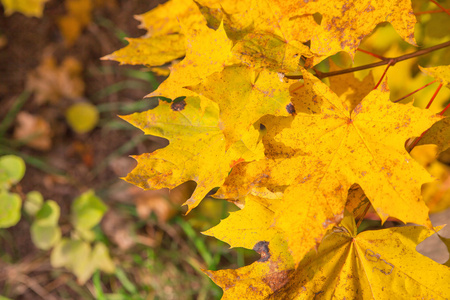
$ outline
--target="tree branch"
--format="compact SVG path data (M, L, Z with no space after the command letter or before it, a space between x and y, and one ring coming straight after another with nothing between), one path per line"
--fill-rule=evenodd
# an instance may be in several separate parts
M389 64L392 66L401 61L413 58L419 56L424 55L437 50L450 46L450 41L423 49L407 54L393 58L386 58L379 62L373 63L352 68L345 69L337 71L323 73L319 73L315 75L317 78L322 79L328 77L335 76L367 69ZM285 75L286 78L291 79L303 79L303 75Z

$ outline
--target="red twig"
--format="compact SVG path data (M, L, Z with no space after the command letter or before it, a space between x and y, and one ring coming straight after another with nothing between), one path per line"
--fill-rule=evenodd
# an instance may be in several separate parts
M428 129L422 133L420 137L416 138L412 144L408 152L411 152L413 149L415 147L425 134L426 133L427 133L429 129Z
M377 89L380 84L382 81L390 66L395 64L395 61L391 59L388 64L380 79L374 88L375 89Z
M379 59L381 60L385 60L386 58L377 54L370 52L369 51L358 48L358 49L356 50L369 55Z
M429 108L436 97L442 86L442 83L440 83L440 84L433 95L426 107L425 109L428 109Z
M396 103L412 95L428 86L436 82L438 80L435 80L431 82L410 93L401 98L394 101L392 102Z
M444 11L450 16L450 12L446 10L443 6L434 0L429 0Z
M393 58L386 58L385 60L378 62L360 66L341 70L330 72L324 72L316 75L317 78L322 79L328 77L340 75L354 72L362 70L374 68L379 66L386 65L392 60L396 63L405 60L415 57L427 54L434 51L450 46L450 41L449 41L427 48ZM289 79L303 79L303 75L288 75L288 74L284 76Z
M445 112L449 109L450 105L450 103L444 108L445 109L441 111L440 114L442 116L443 116Z

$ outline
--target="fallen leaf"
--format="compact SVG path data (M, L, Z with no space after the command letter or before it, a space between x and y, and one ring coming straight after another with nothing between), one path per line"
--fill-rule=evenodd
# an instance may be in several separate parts
M49 124L45 119L39 116L35 116L24 111L20 111L17 116L17 124L14 130L13 138L22 142L26 145L37 150L46 151L50 149L52 145L52 137L53 133Z
M92 0L65 0L65 6L67 13L58 19L57 22L65 41L66 46L72 46L78 38L85 27L90 24L92 16L91 15L93 9L93 5Z
M28 74L26 85L27 89L35 93L35 99L37 103L41 105L47 102L55 103L59 102L61 98L68 98L72 99L81 97L84 93L85 85L82 79L82 65L74 58L70 57L66 57L59 67L53 57L45 57L37 68Z

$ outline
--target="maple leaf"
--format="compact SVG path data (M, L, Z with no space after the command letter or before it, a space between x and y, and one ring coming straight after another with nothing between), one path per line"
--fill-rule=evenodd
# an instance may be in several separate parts
M243 247L255 250L261 255L261 259L248 266L233 270L206 271L213 281L224 289L223 299L300 299L316 297L328 299L334 295L340 298L381 298L387 294L401 296L405 293L403 286L408 284L408 293L417 297L445 296L449 291L448 286L444 281L450 270L415 251L416 245L436 231L417 226L412 226L365 232L357 234L354 218L348 212L339 227L334 227L323 239L317 250L312 250L300 261L295 260L296 255L291 256L287 249L284 232L272 224L279 203L249 195L243 210L232 213L218 225L203 233L215 237L228 243L233 247ZM417 266L426 273L417 272ZM391 279L386 282L386 275Z
M421 185L432 180L426 170L411 158L404 147L404 143L410 136L417 136L441 118L428 111L416 108L411 105L394 104L388 100L389 92L385 90L374 90L361 101L352 111L328 87L309 73L304 72L305 82L304 88L309 90L310 98L315 99L317 103L311 103L314 108L307 113L298 112L290 127L283 129L274 139L288 148L298 150L280 158L262 160L236 166L218 192L218 197L233 198L243 197L253 190L266 187L272 191L288 186L284 193L283 202L275 216L277 226L285 231L291 251L301 257L307 247L314 246L314 239L318 242L327 229L341 219L349 188L356 183L360 185L383 221L390 215L404 221L430 226L425 203L421 199ZM317 104L322 103L318 111ZM303 229L308 226L308 232ZM396 199L395 203L389 199ZM307 105L307 99L303 105Z
M450 115L450 111L446 111L443 115L447 117L446 118L438 122L431 127L423 136L419 141L417 145L434 144L438 145L439 152L445 151L446 149L450 148L450 119L448 116ZM422 72L437 79L443 86L450 88L450 66L442 66L426 68L419 67Z
M448 66L441 66L425 68L419 66L420 70L426 74L436 79L443 85L450 88L450 65L446 65Z
M239 141L234 142L227 150L225 146L225 138L219 127L219 110L216 104L206 98L201 99L197 96L183 99L177 99L171 103L161 101L155 109L141 113L136 113L123 118L146 133L168 139L170 143L169 146L151 153L147 153L134 157L138 162L138 166L126 176L125 180L145 189L173 188L185 182L192 180L196 182L197 186L193 194L185 203L188 207L188 212L195 207L207 194L212 189L222 184L231 169L238 163L263 158L263 144L258 143L259 131L253 128L249 128Z
M394 104L389 101L389 91L374 90L359 103L352 111L324 84L305 71L305 89L310 89L311 94L317 94L316 101L322 104L319 113L297 113L290 128L285 129L275 137L276 141L298 151L293 157L255 162L251 172L258 172L252 176L247 172L247 182L253 182L262 174L261 170L266 170L265 185L278 186L310 182L313 177L320 181L316 191L329 195L332 199L336 198L336 192L342 191L345 200L348 188L355 183L359 183L384 221L390 214L406 222L413 221L426 225L426 215L413 217L407 210L401 209L402 205L409 205L410 199L420 199L420 186L431 179L430 175L417 163L409 155L404 148L404 142L409 137L418 135L441 118L435 114L408 105ZM394 209L392 203L386 199L398 199L398 208ZM224 189L224 196L228 195L225 189L232 186L231 177ZM240 185L243 196L246 192L245 185ZM417 210L423 209L423 203L418 204ZM323 174L316 178L314 174ZM310 106L318 106L314 102ZM236 173L241 172L238 167Z
M266 114L281 115L289 115L289 108L292 106L288 89L290 84L279 78L278 74L264 70L259 72L244 66L237 65L228 67L221 72L212 74L199 85L188 87L189 89L210 99L219 104L220 112L221 126L227 141L227 147L236 141L240 140L242 135L260 118Z
M0 0L4 7L5 11L5 15L9 16L15 12L19 12L29 17L41 17L43 13L44 5L49 0Z
M403 298L406 292L411 298L425 298L446 297L450 292L450 287L446 282L450 274L450 269L416 252L415 247L423 240L436 232L434 230L418 226L410 226L371 231L367 231L357 234L354 219L348 215L342 222L340 227L335 227L322 241L317 252L313 250L300 262L288 283L271 295L268 299L290 299L319 297L321 299L329 299L334 297L338 299L374 299Z
M311 36L311 51L319 57L314 57L314 64L318 63L325 58L340 51L346 51L353 58L356 50L363 38L372 32L376 25L383 22L387 22L391 23L401 37L409 43L415 45L414 32L414 28L416 20L409 0L401 0L391 1L387 0L374 2L369 0L353 2L342 0L334 1L321 0L317 1L297 2L288 2L284 1L282 5L289 6L283 11L288 11L291 18L296 16L311 15L319 13L323 16L320 25L315 28L314 32Z
M170 34L172 35L161 36L157 36L146 38L129 38L125 39L130 43L127 46L101 58L104 60L114 60L120 62L120 64L140 65L153 66L159 66L176 59L185 55L185 37L181 34Z
M290 19L282 7L272 1L262 0L251 0L243 2L247 5L242 5L230 8L224 13L223 20L228 33L231 39L235 40L235 45L232 51L236 58L246 65L253 68L266 68L272 71L279 72L299 71L299 63L302 56L306 58L312 57L312 54L307 46L302 43L310 40L313 29L317 25L312 16L299 17L297 20Z
M147 30L147 34L140 38L127 39L130 44L113 53L102 58L106 60L115 60L123 64L158 66L169 62L185 55L185 34L194 28L202 27L206 27L206 22L198 7L194 1L188 0L171 0L144 14L135 17L141 22L140 27Z
M208 76L216 72L221 72L230 58L232 43L228 38L223 27L219 26L215 31L206 27L202 27L197 30L191 30L186 37L186 57L179 63L170 68L170 76L159 86L157 90L146 97L161 96L172 98L177 98L183 96L190 96L196 94L182 87L199 84Z
M224 289L223 300L228 299L262 299L284 285L289 278L289 274L293 272L295 268L295 263L288 250L286 241L283 238L283 233L272 226L274 211L279 201L270 201L266 199L249 195L245 200L245 207L241 210L236 212L232 212L229 217L221 221L220 224L202 234L213 236L227 243L232 247L242 247L255 250L261 255L261 259L250 265L234 270L204 271L210 276L213 281Z

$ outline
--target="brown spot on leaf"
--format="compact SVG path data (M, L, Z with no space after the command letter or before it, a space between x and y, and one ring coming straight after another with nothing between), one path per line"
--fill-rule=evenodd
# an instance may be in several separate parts
M175 102L175 100L171 105L171 109L174 111L181 111L185 108L186 104L185 100L183 98L183 100Z
M296 111L294 105L292 103L288 103L290 104L286 105L286 109L289 114L294 115L296 114Z
M257 261L260 262L265 262L269 260L270 258L270 253L268 245L269 245L269 242L265 241L261 241L257 243L256 243L253 249L255 251L261 255L261 258Z
M289 279L289 275L291 271L292 270L284 270L282 271L274 272L263 278L261 279L273 290L271 291L276 291L285 286Z

